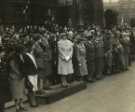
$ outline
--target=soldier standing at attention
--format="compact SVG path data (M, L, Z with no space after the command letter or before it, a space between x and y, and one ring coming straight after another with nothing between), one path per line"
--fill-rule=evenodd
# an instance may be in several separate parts
M97 28L96 30L95 37L95 68L96 66L95 75L96 79L101 79L103 76L104 62L104 46L103 37L101 33L100 29Z
M85 41L83 35L84 34L77 34L79 35L75 38L77 38L76 47L76 53L78 64L78 69L79 75L81 79L82 80L86 81L88 74L87 63L86 56L86 52Z
M9 79L9 75L8 70L9 72L8 67L8 61L7 56L4 49L3 49L1 45L0 50L0 90L1 88L0 93L0 112L4 112L4 107L6 102L10 100L11 100L11 96L10 91L8 77Z
M113 66L113 72L121 72L119 71L124 70L124 63L125 65L124 58L124 49L121 43L120 44L120 40L121 32L118 30L115 31L115 35L113 39L113 40L112 44L113 42L113 64L114 68Z
M91 82L95 81L94 77L95 69L95 48L94 41L94 37L93 33L96 32L94 30L90 30L87 34L86 37L88 40L85 45L86 45L86 56L87 62L88 74L89 74L87 78L88 83L89 82Z
M124 70L128 70L129 63L129 59L130 47L130 40L129 33L127 32L122 32L122 35L120 41L123 46L124 50L124 63L125 61L124 66Z
M42 36L44 35L37 34L36 36L38 39L33 46L32 51L36 61L38 69L39 79L39 92L40 94L44 94L44 89L47 90L45 89L50 89L48 83L47 85L48 81L48 78L51 74L52 70L51 69L52 66L50 64L52 58L51 57L48 40L47 37Z
M113 36L112 38L113 35L111 31L109 30L105 32L104 39L104 46L105 58L105 62L104 71L106 75L110 75L112 72L112 40Z

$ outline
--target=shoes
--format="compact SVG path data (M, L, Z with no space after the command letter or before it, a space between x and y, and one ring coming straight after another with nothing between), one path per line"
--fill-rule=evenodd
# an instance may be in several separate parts
M23 107L20 107L20 111L27 111L27 109Z
M16 109L16 112L20 112L20 109Z
M97 75L96 78L98 80L100 80L104 77L101 75Z
M63 88L67 88L71 85L67 83L66 83L62 83L62 86Z
M24 112L28 111L26 108L22 107L18 108L17 107L16 112Z
M91 83L95 82L94 79L87 79L88 84L89 83Z
M43 95L45 92L42 90L38 91L35 93L38 95Z
M49 87L44 87L45 90L51 90L51 88Z

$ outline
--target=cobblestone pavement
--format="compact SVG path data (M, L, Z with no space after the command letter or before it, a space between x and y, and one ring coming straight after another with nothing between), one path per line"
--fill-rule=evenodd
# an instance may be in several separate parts
M124 73L117 74L106 78L93 84L89 84L87 89L83 91L77 93L71 96L65 98L61 100L51 104L47 105L41 105L37 108L31 108L26 105L28 108L28 112L135 112L135 62L130 69L130 70ZM15 112L15 109L13 108L11 109L6 110L6 112Z

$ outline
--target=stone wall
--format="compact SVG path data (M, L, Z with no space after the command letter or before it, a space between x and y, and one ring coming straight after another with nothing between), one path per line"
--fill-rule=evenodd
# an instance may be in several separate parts
M4 23L5 24L24 24L26 23L31 24L35 24L42 23L45 18L46 18L48 9L51 9L53 13L53 15L57 17L57 19L60 24L64 24L67 23L70 17L74 25L79 25L88 23L90 24L94 23L95 24L100 24L100 26L103 22L103 4L102 0L1 0L0 9L0 22ZM29 5L28 3L28 1L30 1ZM28 4L28 7L25 6L27 6ZM63 23L60 23L61 22Z

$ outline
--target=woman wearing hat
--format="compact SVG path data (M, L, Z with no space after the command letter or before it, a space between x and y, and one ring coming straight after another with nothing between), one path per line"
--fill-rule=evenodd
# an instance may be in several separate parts
M64 33L62 33L61 36L61 38L58 42L58 73L61 77L62 86L64 87L68 87L69 85L67 81L67 76L72 74L74 73L72 61L73 49L73 43L69 40L67 39L67 35Z
M85 38L83 38L83 35L77 35L76 39L77 37L76 48L76 55L78 63L78 68L79 76L80 76L82 80L86 80L86 78L88 75L87 63L86 56L86 49L84 41L85 41Z
M46 90L50 89L50 77L52 74L52 64L51 66L52 58L52 54L50 49L50 45L46 34L44 37L44 35L40 35L39 38L35 44L33 45L32 50L34 56L37 64L39 79L39 92L40 94L44 94L44 90Z
M22 50L23 52L22 47L19 47L21 46L15 44L13 49L10 54L9 64L10 66L9 74L10 80L10 86L13 100L15 101L16 111L17 112L23 111L27 109L24 108L23 101L25 96L24 92L25 88L24 83L25 78L24 75L21 70L21 66L23 65L22 52Z
M129 63L129 59L130 47L130 34L127 32L122 32L120 41L124 49L123 55L124 59L124 70L128 70Z

